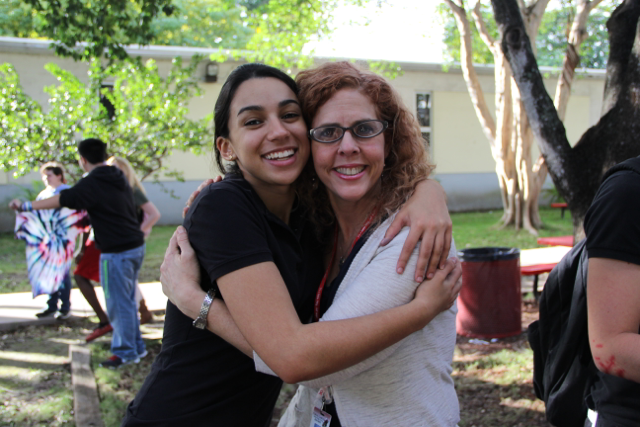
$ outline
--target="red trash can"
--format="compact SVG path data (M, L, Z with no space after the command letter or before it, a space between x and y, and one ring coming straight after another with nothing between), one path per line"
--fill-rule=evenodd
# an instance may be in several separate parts
M456 320L457 333L463 336L481 338L502 338L520 334L522 330L521 321L521 307L522 303L520 269L520 252L518 248L490 247L467 249L457 252L461 262L463 283L458 300L458 312Z

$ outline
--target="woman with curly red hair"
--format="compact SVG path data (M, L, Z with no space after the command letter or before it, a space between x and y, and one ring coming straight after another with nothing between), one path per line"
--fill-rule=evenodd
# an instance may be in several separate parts
M416 183L426 178L433 168L428 162L419 126L413 115L403 104L398 94L383 77L360 70L348 62L336 62L301 72L297 77L301 106L310 129L313 166L305 170L304 179L312 185L300 185L302 198L311 209L320 234L333 249L328 259L328 275L319 306L320 321L330 321L366 315L404 304L411 300L416 284L410 277L388 274L389 264L399 252L403 234L382 250L379 245L395 214L413 192ZM455 343L455 305L435 316L424 328L362 362L341 371L303 383L281 421L282 426L309 426L311 421L331 417L331 427L343 424L351 426L389 425L410 426L453 426L459 421L458 401L450 373ZM256 353L254 357L259 371L270 372L267 366ZM409 266L414 266L418 251L416 247ZM319 395L326 400L324 408L318 407ZM362 223L373 224L362 234ZM452 242L451 256L455 256Z
M351 85L340 83L318 105L313 118L306 116L313 129L309 132L303 117L308 92L298 102L298 88L273 71L238 80L246 70L267 71L263 65L249 64L232 71L216 105L216 155L232 163L235 172L203 190L189 210L185 223L192 248L182 228L172 238L161 271L164 290L174 304L168 305L163 348L145 385L129 407L126 425L157 425L178 425L179 421L203 421L199 425L268 425L268 419L252 420L252 414L274 408L275 400L267 405L263 396L247 397L251 390L275 377L254 372L274 373L288 383L318 378L325 401L333 393L338 407L321 413L326 421L333 414L332 426L339 425L338 414L351 426L353 417L360 419L353 425L372 425L369 416L378 417L373 424L386 424L389 417L411 426L433 418L433 425L449 425L457 423L457 402L449 374L454 333L452 308L459 286L460 268L451 260L428 281L418 284L412 274L417 264L418 248L414 250L404 274L398 274L395 267L408 232L406 228L388 246L379 246L396 212L430 171L417 127L405 128L415 122L391 89L388 105L378 109L365 90L361 90L362 78L354 74ZM331 207L319 216L317 232L326 244L306 239L300 217L325 211L325 203ZM357 402L357 393L365 392L359 379L374 373L365 386L377 390L368 416ZM363 79L379 85L381 95L390 88L384 80L362 72ZM221 338L255 359L255 365L241 354L222 348ZM412 409L384 406L385 415L375 408L380 402L398 403L416 407ZM298 179L312 151L314 171ZM215 291L205 293L200 286L215 288L225 300L210 300ZM434 391L425 393L433 402L423 405L424 379ZM179 416L166 406L180 400ZM329 64L313 71L332 74ZM216 335L192 329L191 318L195 327L205 327ZM434 405L441 405L439 417L432 416ZM298 77L302 88L308 74ZM310 314L317 322L305 324ZM148 424L139 422L143 412ZM424 344L434 347L425 354ZM169 326L180 319L181 327ZM228 98L228 108L219 107ZM191 399L182 398L191 389Z

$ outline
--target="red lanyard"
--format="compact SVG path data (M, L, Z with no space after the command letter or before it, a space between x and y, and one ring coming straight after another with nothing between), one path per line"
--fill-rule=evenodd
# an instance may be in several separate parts
M337 253L338 229L337 223L335 229L334 243L332 251L331 259L320 284L317 291L314 307L314 320L315 322L319 321L320 313L320 304L322 293L331 270ZM351 246L349 253L351 252L358 241L367 230L373 221L378 212L378 208L375 208L366 220Z

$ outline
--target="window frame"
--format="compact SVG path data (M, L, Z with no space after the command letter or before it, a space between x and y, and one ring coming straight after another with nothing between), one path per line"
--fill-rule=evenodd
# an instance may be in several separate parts
M414 92L414 100L415 116L420 126L421 133L424 140L424 134L428 134L428 139L425 139L425 148L431 155L433 146L433 92L428 90L418 90ZM419 96L426 96L428 100L427 108L428 112L428 116L429 126L423 126L420 122L419 110L418 105Z

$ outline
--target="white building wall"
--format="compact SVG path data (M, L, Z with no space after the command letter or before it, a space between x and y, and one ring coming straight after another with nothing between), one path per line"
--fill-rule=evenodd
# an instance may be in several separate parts
M483 133L470 100L462 74L459 69L443 70L440 64L401 64L404 74L391 82L401 95L407 106L415 112L417 92L430 92L432 97L431 136L432 161L436 164L436 177L448 193L451 210L492 209L501 207L499 191L489 144ZM48 42L0 37L0 62L9 62L16 68L25 91L43 106L47 104L48 96L43 90L45 86L57 84L55 78L44 69L45 63L54 62L86 82L87 64L56 57L48 47ZM162 184L144 183L151 198L163 214L161 223L175 224L181 221L181 209L190 192L203 180L218 173L211 153L196 156L190 153L175 152L168 160L169 167L184 172L185 183L177 182L171 178L161 178ZM604 86L604 72L592 71L579 75L574 83L565 121L569 142L574 145L587 128L596 123L600 116ZM219 65L218 83L200 83L204 95L190 101L190 118L200 118L211 112L218 94L227 76L240 63L231 61ZM131 49L131 55L155 59L161 74L166 75L171 67L171 58L180 55L185 62L196 52L206 53L212 50L175 47L150 47L141 49ZM40 176L36 173L14 180L9 173L0 172L0 201L7 200L18 191L16 185L29 185ZM493 67L481 66L478 70L481 85L490 110L494 108ZM11 229L14 215L0 206L0 229ZM555 76L550 76L544 80L551 97L555 88ZM204 60L197 75L204 76ZM165 191L172 191L178 198L173 198ZM539 155L534 147L534 159Z

